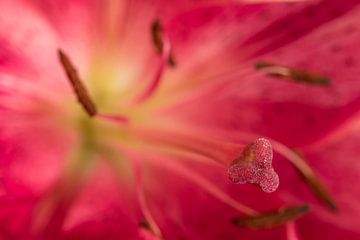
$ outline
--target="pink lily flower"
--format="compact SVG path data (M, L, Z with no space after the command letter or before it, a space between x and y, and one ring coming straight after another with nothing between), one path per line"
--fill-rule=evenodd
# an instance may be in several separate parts
M1 0L0 5L0 175L0 239L36 240L41 239L252 239L359 239L360 235L360 166L356 158L359 152L360 70L358 63L360 55L360 0L267 1L253 0L170 1L62 0Z

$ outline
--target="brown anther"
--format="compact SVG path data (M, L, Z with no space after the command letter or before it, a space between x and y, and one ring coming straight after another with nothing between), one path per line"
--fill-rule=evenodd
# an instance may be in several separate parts
M304 179L307 184L318 198L321 202L323 202L326 207L333 212L336 212L338 208L333 197L332 197L330 193L325 185L320 179L311 168L308 164L307 166L309 170L310 168L311 170L312 171L307 173L298 168L296 168ZM299 151L295 151L296 154L300 157L304 159L302 155ZM306 163L305 160L304 163Z
M284 208L280 208L273 211L258 214L258 215L239 218L234 219L233 222L234 225L246 228L254 229L258 229L271 228L282 225L299 218L310 211L310 205L300 205L300 206Z
M176 62L174 56L172 52L171 51L168 59L168 65L172 67L176 67Z
M90 97L85 86L80 79L76 70L71 62L69 58L63 51L59 49L58 52L59 59L66 73L68 79L76 95L78 100L83 107L87 114L91 117L95 116L97 114L97 110L96 106Z
M303 178L304 178L306 182L318 198L324 203L327 208L333 212L336 212L338 208L334 200L327 189L324 185L319 179L316 175L310 176L306 176L302 174L301 174Z
M152 24L151 28L151 32L153 43L159 55L163 53L164 43L164 32L163 27L160 21L161 20L155 20ZM172 52L171 51L167 60L169 66L174 67L176 66L176 62L174 56Z
M139 226L142 228L152 231L151 228L150 224L145 220L143 220L139 222Z
M144 234L151 236L151 239L156 239L160 240L163 239L161 233L159 233L157 234L152 228L149 222L145 220L143 220L139 222L139 227L144 230L145 230L146 233ZM148 239L147 237L146 239Z
M155 20L152 24L151 29L152 39L155 47L159 54L161 54L163 51L163 28L160 21L159 20Z
M288 67L286 66L278 65L266 62L259 62L255 65L255 69L263 71L269 76L277 78L286 79L301 83L312 85L328 86L332 83L331 82L329 78L325 76L310 72L300 69Z

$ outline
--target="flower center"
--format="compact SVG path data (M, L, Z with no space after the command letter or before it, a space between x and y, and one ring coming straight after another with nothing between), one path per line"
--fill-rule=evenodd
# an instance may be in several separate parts
M136 193L145 221L149 225L144 227L152 234L156 236L161 236L161 231L147 206L141 169L141 157L154 154L160 158L165 157L185 158L192 161L212 160L227 169L227 176L230 182L237 184L253 184L266 193L274 192L279 187L279 177L272 166L273 151L270 141L264 138L259 138L247 145L225 142L208 138L184 128L166 128L161 122L153 125L151 109L148 111L146 102L150 99L161 83L161 77L166 67L175 67L175 62L170 42L163 27L159 21L154 21L150 31L155 49L158 55L159 60L155 74L145 87L136 92L135 96L130 94L118 91L117 82L121 82L118 75L123 73L112 67L114 62L118 62L112 58L101 57L91 73L92 78L102 80L91 81L94 92L94 101L83 83L70 59L63 51L59 50L59 58L73 91L84 111L89 117L76 118L83 144L82 156L71 179L80 182L81 178L77 177L90 163L89 157L99 156L111 159L110 161L129 160L134 169ZM256 69L272 77L308 84L322 86L327 86L331 83L327 77L302 70L264 62L256 64ZM252 227L276 226L295 218L308 211L307 206L301 208L289 209L243 219L237 219L234 224ZM207 183L190 169L182 168L175 164L174 170L195 183L216 195L225 202L234 205L227 197L221 194L211 183ZM328 194L317 180L314 174L303 175L322 199L328 202L330 206L334 206ZM247 214L253 214L250 208L241 206L236 208ZM112 111L120 107L116 104L123 99L127 100L127 104L122 104L123 109ZM152 161L160 161L162 166L167 164L158 159ZM123 173L129 169L122 169ZM262 226L259 222L265 222ZM134 155L136 159L131 159ZM125 97L120 96L124 93Z
M279 179L271 165L272 159L272 148L270 142L263 138L258 139L254 142L246 146L239 144L225 143L214 140L209 140L190 135L182 134L167 130L163 128L158 129L152 128L148 129L139 127L136 123L130 121L129 116L105 114L98 110L95 104L81 80L69 58L63 51L59 50L59 58L75 94L80 104L89 117L94 117L101 120L106 120L104 124L103 121L87 124L91 129L88 131L98 133L95 137L100 137L108 140L114 137L115 141L120 139L127 145L131 147L136 146L140 146L141 150L145 148L152 151L164 150L169 153L176 155L180 153L188 153L214 160L219 163L228 167L228 176L231 182L236 183L249 183L257 185L265 192L272 192L276 190L279 184ZM140 104L149 98L160 84L160 79L165 66L168 64L174 67L174 60L171 51L169 39L165 36L164 31L159 21L154 21L151 30L154 45L161 59L159 68L153 80L150 84L135 100L134 105ZM116 124L117 127L105 125L109 121ZM97 146L100 148L106 147L104 146ZM100 141L95 141L98 145Z

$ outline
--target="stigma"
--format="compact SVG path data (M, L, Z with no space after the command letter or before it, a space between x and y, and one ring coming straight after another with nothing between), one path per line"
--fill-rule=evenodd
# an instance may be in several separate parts
M258 186L265 192L270 193L274 191L278 188L279 184L279 178L277 174L272 167L272 163L273 153L271 143L267 139L263 138L259 138L252 143L247 145L239 157L232 162L228 169L228 177L230 181L236 184L242 184L249 183L254 184Z

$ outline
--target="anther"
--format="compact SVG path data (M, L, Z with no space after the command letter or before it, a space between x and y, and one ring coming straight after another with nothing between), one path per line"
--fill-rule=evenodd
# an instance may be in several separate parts
M242 227L253 229L258 229L271 228L279 226L295 220L299 218L305 214L309 212L310 208L308 205L300 205L300 206L284 208L284 207L277 209L276 210L258 214L258 215L239 218L233 219L233 224L237 226Z
M330 211L335 212L339 209L338 208L334 198L326 186L317 175L313 169L307 163L300 151L294 151L294 153L298 155L298 157L302 159L307 171L305 171L302 169L295 166L296 168L307 184L315 194L318 198Z
M97 114L97 110L96 106L90 97L88 93L86 88L80 79L76 70L69 58L62 50L58 50L58 53L59 59L66 73L68 79L76 95L79 102L90 117L92 117L96 115Z
M154 45L159 54L161 54L163 51L163 28L159 20L155 20L152 25L151 28L152 37Z
M287 66L278 65L266 62L259 62L255 65L255 69L260 70L264 72L269 76L277 78L286 79L301 83L312 85L328 86L332 83L331 82L329 78L325 76L300 69L287 67Z
M152 24L151 28L151 32L153 43L159 55L163 54L164 48L164 30L160 20L155 20ZM168 65L172 66L170 67L175 67L176 64L173 53L170 51L167 61Z
M278 188L279 182L279 178L277 174L272 167L272 160L273 156L272 147L269 141L263 138L259 138L252 143L246 146L239 158L235 159L228 169L228 177L230 181L236 184L242 184L249 183L254 184L258 186L265 192L269 193L274 191Z

